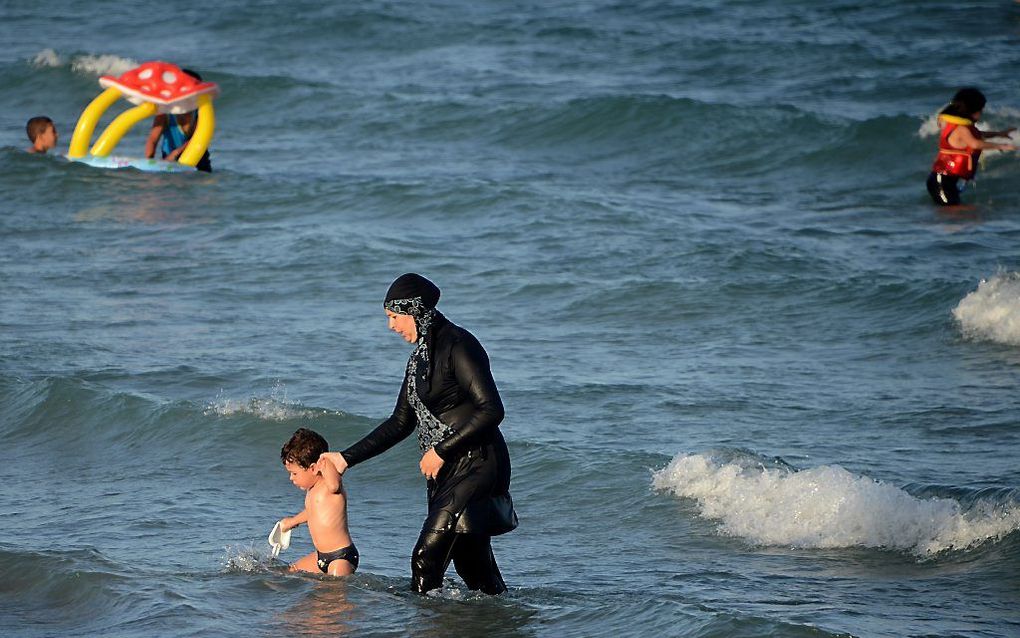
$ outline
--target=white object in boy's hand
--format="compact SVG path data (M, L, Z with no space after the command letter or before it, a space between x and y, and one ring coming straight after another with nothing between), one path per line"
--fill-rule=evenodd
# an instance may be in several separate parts
M278 556L281 551L289 548L291 536L291 530L283 531L283 520L276 523L269 535L268 542L271 547L271 553L274 558Z

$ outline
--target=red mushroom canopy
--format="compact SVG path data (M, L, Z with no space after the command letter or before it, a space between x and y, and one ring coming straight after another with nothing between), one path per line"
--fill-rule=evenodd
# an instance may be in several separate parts
M219 94L219 87L213 82L201 82L187 74L175 65L159 61L145 62L139 66L124 73L116 78L104 75L99 80L100 85L105 88L114 87L121 91L127 100L135 104L152 103L156 105L159 113L179 114L189 112L197 108L197 98L202 95L209 95L213 97Z

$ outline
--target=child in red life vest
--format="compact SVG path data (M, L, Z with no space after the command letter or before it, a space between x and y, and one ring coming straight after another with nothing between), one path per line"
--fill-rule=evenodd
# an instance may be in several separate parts
M941 127L938 153L927 181L927 189L936 204L942 206L954 206L960 204L960 194L968 181L974 178L982 150L989 149L1008 151L1016 151L1016 145L986 142L986 138L1007 137L1016 129L1012 128L1002 131L979 131L975 123L980 120L986 101L985 97L977 88L962 88L954 96L952 102L941 111L938 117Z

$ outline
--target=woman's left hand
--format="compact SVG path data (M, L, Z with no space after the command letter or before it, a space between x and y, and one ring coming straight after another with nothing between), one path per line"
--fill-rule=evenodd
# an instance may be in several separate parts
M348 463L341 453L337 452L326 452L321 454L318 460L320 462L327 460L334 466L338 474L342 476L348 467Z
M445 461L436 453L434 448L430 448L423 456L419 464L421 472L427 479L435 479Z

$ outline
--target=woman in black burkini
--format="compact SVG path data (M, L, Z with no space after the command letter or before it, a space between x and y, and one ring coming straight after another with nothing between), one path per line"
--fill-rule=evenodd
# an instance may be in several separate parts
M491 550L490 537L512 531L518 523L509 492L510 464L508 449L498 427L504 416L503 405L491 374L487 354L472 333L451 323L435 308L441 291L427 278L411 273L398 277L389 288L384 303L389 327L416 346L408 361L404 380L393 414L360 441L339 453L327 453L340 472L384 452L415 430L422 455L420 470L427 479L428 513L411 558L413 590L420 593L439 587L451 559L468 588L495 595L507 590Z

